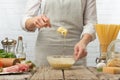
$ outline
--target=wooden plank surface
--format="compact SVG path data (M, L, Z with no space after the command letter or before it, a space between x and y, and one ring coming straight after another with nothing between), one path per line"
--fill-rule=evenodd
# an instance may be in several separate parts
M72 67L72 68L68 70L64 70L64 72L65 80L98 80L98 78L91 72L85 67L75 66L76 67ZM49 67L40 67L34 75L32 76L31 80L64 80L63 77L63 75L62 70L56 70Z
M68 70L64 70L64 72L65 80L120 80L120 74L108 74L100 72L97 71L95 67L91 67L77 66L73 66L72 68ZM51 67L41 66L43 67L39 67L35 73L34 72L34 76L33 73L16 74L12 75L14 74L10 75L0 75L0 80L64 80L63 77L63 75L62 70L57 70L51 68Z
M68 70L64 70L64 72L65 80L120 80L120 74L108 74L100 72L97 71L95 67L89 67L79 66L76 66L72 67L72 68ZM0 80L63 80L63 75L62 70L57 70L53 69L50 67L43 66L43 67L38 68L36 72L35 71L34 76L32 73L16 74L12 75L14 74L10 75L0 75Z
M32 78L32 74L28 72L29 73L16 74L11 74L7 75L3 74L5 75L0 75L0 80L29 80L30 78L31 76Z
M78 66L74 66L70 69L68 70L64 70L64 73L65 79L63 79L63 75L62 70L57 70L53 69L50 67L42 66L44 67L40 67L37 71L31 78L30 80L120 80L120 74L108 74L100 72L97 71L95 67L90 67Z
M97 76L99 80L120 80L120 74L111 74L100 72L97 71L95 67L88 67L89 71L90 71L95 75Z
M32 77L30 80L63 80L62 71L61 70L57 70L50 68L52 67L47 67L44 66L40 67L37 71Z
M64 70L65 76L65 80L98 80L98 78L91 72L85 67L81 66L75 66L73 67L69 70Z

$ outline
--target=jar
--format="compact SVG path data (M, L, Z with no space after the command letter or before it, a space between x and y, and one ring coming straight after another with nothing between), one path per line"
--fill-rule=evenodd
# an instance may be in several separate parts
M97 64L103 62L101 63L106 63L107 50L107 48L109 44L100 44L99 50L100 52L100 57L98 57L96 58L96 62Z
M120 67L120 39L119 39L112 41L108 47L107 52L106 61L107 59L107 66L112 67Z

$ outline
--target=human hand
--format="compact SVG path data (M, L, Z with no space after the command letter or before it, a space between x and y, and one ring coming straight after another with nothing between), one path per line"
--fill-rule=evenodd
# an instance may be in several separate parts
M82 41L81 41L77 43L74 48L74 57L76 61L86 56L87 55L86 46Z
M33 22L34 26L38 27L37 28L50 27L51 27L50 21L49 18L44 15L39 15L41 16L37 16L33 18Z

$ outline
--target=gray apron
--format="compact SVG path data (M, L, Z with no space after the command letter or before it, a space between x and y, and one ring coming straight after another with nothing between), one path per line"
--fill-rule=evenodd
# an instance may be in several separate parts
M51 28L43 28L39 30L36 43L35 51L35 62L37 66L44 65L48 65L48 63L46 57L50 55L63 55L61 54L69 55L73 55L74 51L74 47L76 43L80 40L80 36L82 32L83 28L83 14L81 0L46 0L44 5L44 9L42 13L43 14L50 18ZM57 29L62 26L69 30L65 40L65 44L64 41L64 37L57 32ZM77 62L76 64L81 64L85 65L85 59Z

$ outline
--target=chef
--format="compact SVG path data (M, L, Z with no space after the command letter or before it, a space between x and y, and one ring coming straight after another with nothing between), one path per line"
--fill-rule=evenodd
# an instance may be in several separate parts
M49 65L48 64L46 57L50 55L63 55L61 54L68 55L74 55L74 59L76 60L76 65L79 64L86 65L86 61L85 57L87 54L87 52L86 48L89 43L95 39L95 34L94 23L95 25L97 20L96 17L96 0L28 0L26 7L24 16L22 20L22 28L26 31L34 31L38 30L38 34L36 42L35 51L35 62L37 66L45 65ZM68 30L67 34L65 38L58 33L57 34L57 29L61 26ZM64 42L65 39L65 44Z

